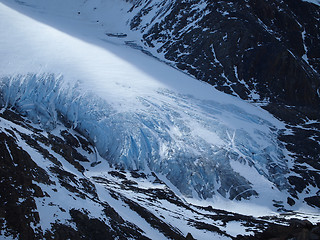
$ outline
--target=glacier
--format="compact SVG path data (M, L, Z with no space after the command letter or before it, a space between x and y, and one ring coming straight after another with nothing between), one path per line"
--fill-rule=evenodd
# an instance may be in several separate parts
M63 86L66 79L62 76L57 76L53 74L29 74L1 78L1 97L2 109L12 106L35 122L42 124L44 128L51 130L55 128L58 122L62 122L88 137L96 147L100 155L106 159L111 165L121 168L133 170L144 170L148 169L165 175L185 196L192 196L192 189L202 198L211 198L216 191L225 197L240 199L258 194L252 187L250 182L233 168L230 162L237 161L245 165L252 167L251 171L257 171L280 189L287 188L285 174L288 170L283 151L279 146L276 129L273 124L235 105L222 103L212 100L202 100L165 89L157 90L158 98L139 97L137 101L144 107L138 111L118 111L104 99L88 93L84 94L77 85Z
M288 190L288 184L286 178L290 165L286 151L278 139L279 132L285 129L285 125L266 111L236 98L217 91L207 84L200 82L173 68L123 44L120 40L109 40L105 35L103 39L88 36L80 38L57 29L54 25L44 24L0 3L0 28L4 30L1 34L0 47L1 62L0 79L0 102L2 111L7 108L14 108L33 121L40 124L50 132L61 122L88 137L99 153L107 161L101 164L109 164L121 169L153 171L166 177L185 196L206 199L218 195L231 199L245 199L258 195L266 189ZM92 29L92 24L81 18L71 25L80 30ZM260 177L250 179L248 173ZM24 39L22 44L18 39Z

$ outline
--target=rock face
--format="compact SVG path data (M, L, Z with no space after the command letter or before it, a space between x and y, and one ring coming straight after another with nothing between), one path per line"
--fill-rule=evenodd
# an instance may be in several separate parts
M268 227L268 229L261 233L256 234L255 236L251 236L241 237L238 239L247 239L245 240L254 239L262 239L260 240L267 239L299 239L304 240L319 239L320 235L320 228L319 224L314 226L311 222L296 219L292 219L294 220L289 221L289 226L280 226L272 225Z
M300 105L317 106L319 102L319 87L320 55L319 41L320 30L319 23L320 11L319 6L301 1L265 1L261 0L234 2L202 0L204 1L138 1L131 10L136 14L130 23L132 30L141 32L143 43L149 47L154 48L175 66L201 80L209 83L221 90L239 96L243 98L260 102L265 100L292 105ZM147 16L155 13L155 7L157 11L155 16ZM152 19L147 22L143 19Z

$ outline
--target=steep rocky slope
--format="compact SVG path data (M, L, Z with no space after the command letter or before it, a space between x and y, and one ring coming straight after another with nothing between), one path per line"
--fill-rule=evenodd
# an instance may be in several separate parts
M130 22L131 29L142 33L142 42L149 47L154 48L168 60L179 68L201 80L209 83L221 90L238 96L244 99L261 102L283 103L289 105L298 105L319 106L319 73L320 69L319 56L320 51L319 46L320 31L319 23L320 13L319 6L307 2L297 1L243 1L239 2L227 1L204 1L136 1L133 7L129 11L134 16Z

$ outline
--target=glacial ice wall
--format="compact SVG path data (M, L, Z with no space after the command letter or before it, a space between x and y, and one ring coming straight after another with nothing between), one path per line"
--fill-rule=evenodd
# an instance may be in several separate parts
M235 105L212 101L199 100L190 96L180 94L164 89L159 89L158 96L142 97L137 100L145 107L138 111L119 111L113 108L109 103L93 94L82 90L81 83L67 84L63 76L59 76L52 74L35 74L31 74L2 77L0 81L1 93L0 103L2 108L14 107L33 121L41 124L48 130L52 129L62 120L86 136L93 142L101 156L105 158L112 165L128 169L151 170L164 175L186 196L199 196L203 198L209 198L218 193L225 197L232 199L247 198L258 193L251 182L238 170L234 168L233 162L237 162L246 166L253 171L257 171L260 176L276 186L281 190L287 187L285 176L288 170L281 146L277 139L277 130L271 123Z

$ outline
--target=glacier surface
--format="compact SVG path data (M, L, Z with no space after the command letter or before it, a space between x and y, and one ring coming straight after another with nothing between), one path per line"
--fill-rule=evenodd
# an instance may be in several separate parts
M1 89L0 102L2 111L6 108L14 107L33 121L42 124L49 132L61 121L85 135L95 146L100 154L111 165L127 169L153 171L163 175L186 196L191 197L210 198L217 194L230 199L248 198L254 195L258 195L263 188L283 190L287 188L286 174L289 170L284 148L277 139L280 130L284 129L284 125L265 111L241 100L217 91L208 85L194 79L154 59L113 40L110 42L107 37L101 40L99 34L81 37L68 34L56 28L53 21L48 25L31 18L0 3L0 28L3 29L0 40L0 53L1 57L0 83ZM76 12L65 19L66 24L84 32L93 32L95 28L85 19L76 19ZM257 179L247 178L248 171L261 177ZM27 7L20 7L29 14L34 13ZM260 185L259 189L253 186Z

